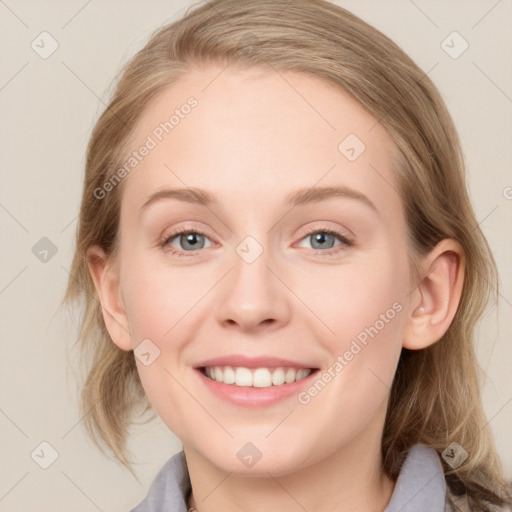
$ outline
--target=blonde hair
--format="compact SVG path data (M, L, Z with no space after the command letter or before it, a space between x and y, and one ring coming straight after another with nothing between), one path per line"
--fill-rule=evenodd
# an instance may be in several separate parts
M89 370L82 390L81 407L88 432L101 449L102 440L122 464L129 468L126 450L127 432L137 406L151 410L137 373L133 352L124 352L113 343L106 329L85 256L87 248L98 244L111 257L116 251L123 181L99 201L94 192L112 178L125 160L131 135L147 104L195 65L208 64L251 66L271 65L277 70L297 71L320 77L348 92L386 129L399 150L398 182L407 217L411 268L442 239L453 238L464 247L465 273L461 302L451 326L441 340L424 350L403 350L393 384L382 440L384 471L395 480L408 449L415 443L426 443L440 454L454 441L467 451L468 459L455 470L443 462L447 482L453 494L467 494L473 507L486 511L485 503L504 504L508 497L499 460L482 410L473 340L474 327L492 296L496 303L498 284L496 264L487 242L478 225L466 190L464 162L456 130L441 96L427 75L391 40L359 18L340 7L323 0L215 0L191 9L183 18L156 31L146 46L127 63L106 110L96 123L89 142L75 252L64 303L82 299L82 316L78 339L80 353Z

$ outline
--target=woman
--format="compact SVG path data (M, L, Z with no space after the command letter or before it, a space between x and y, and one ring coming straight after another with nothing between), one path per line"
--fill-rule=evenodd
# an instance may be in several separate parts
M126 67L110 103L94 128L89 144L76 250L66 299L86 298L80 338L84 351L90 350L90 371L81 396L89 433L102 439L128 468L125 446L131 413L141 404L155 410L184 446L161 470L146 498L134 511L195 509L201 512L236 509L337 510L505 510L511 499L482 409L477 382L477 363L472 344L474 327L497 283L495 261L479 228L467 194L461 152L455 128L438 91L426 75L388 38L344 9L323 1L217 0L195 8L182 19L159 30Z

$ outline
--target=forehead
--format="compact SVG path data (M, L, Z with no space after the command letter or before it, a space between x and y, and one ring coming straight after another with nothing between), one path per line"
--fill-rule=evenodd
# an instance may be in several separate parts
M122 209L136 211L152 193L167 188L197 187L211 192L220 202L238 209L252 208L257 214L263 200L280 202L292 190L305 187L343 185L356 189L368 196L384 214L392 216L401 212L401 204L397 191L394 163L395 146L381 125L347 93L334 85L308 74L286 71L277 71L270 67L243 69L211 65L193 69L163 92L149 105L136 126L130 145L130 151L136 151L144 145L152 148L137 163L126 179Z

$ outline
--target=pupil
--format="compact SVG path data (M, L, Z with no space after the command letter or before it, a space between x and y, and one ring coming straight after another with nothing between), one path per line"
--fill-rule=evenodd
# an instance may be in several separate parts
M187 243L190 249L191 246L193 248L200 243L198 242L197 237L202 235L194 234L195 233L190 233L186 235L182 235L185 241L183 244L183 247L187 248Z
M313 236L313 246L317 245L315 244L320 244L320 248L321 246L321 244L326 245L325 243L326 241L326 237L328 237L333 236L327 233L318 233L314 235Z
M193 245L197 243L196 236L195 234L190 234L186 236L187 243L188 243Z

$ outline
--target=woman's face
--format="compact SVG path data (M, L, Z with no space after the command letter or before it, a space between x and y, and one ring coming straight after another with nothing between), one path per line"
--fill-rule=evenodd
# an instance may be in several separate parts
M401 349L404 331L411 304L405 221L393 165L394 145L379 123L344 92L310 75L252 68L246 71L212 66L193 70L148 107L136 130L132 146L137 161L125 179L121 210L119 263L120 295L130 332L130 342L117 342L125 349L135 348L137 367L148 398L162 419L187 447L225 471L282 474L313 463L365 439L380 440L390 388ZM228 383L213 381L205 372L222 379Z

